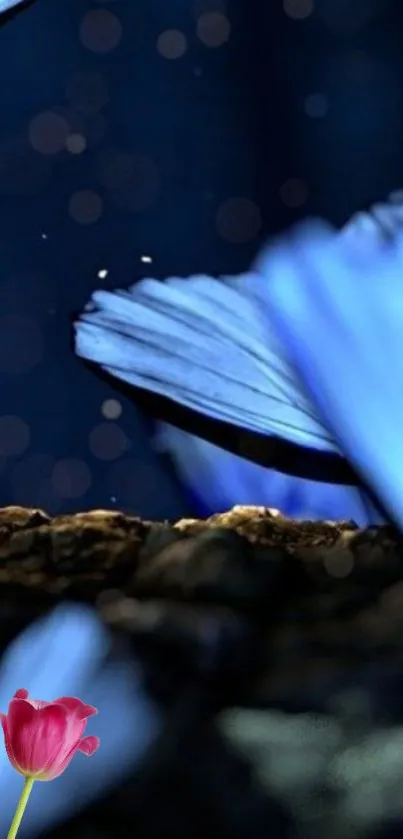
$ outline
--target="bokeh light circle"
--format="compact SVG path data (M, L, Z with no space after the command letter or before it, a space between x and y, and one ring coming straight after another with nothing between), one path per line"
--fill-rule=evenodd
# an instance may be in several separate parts
M213 48L217 48L228 42L231 32L231 25L227 16L219 11L207 11L200 15L197 21L197 34L199 39L206 47Z
M46 187L52 174L53 157L49 155L38 154L31 145L28 138L24 139L13 137L0 144L0 195L13 196L28 196L35 195Z
M44 352L44 342L41 328L35 320L19 314L0 315L0 373L11 375L24 375L41 362Z
M300 179L296 178L289 178L280 188L280 198L285 205L292 208L297 208L304 205L308 198L309 192L308 185Z
M77 458L64 458L56 462L52 470L51 480L54 488L57 493L61 498L70 499L75 499L81 497L87 492L91 485L92 479L90 471L87 465L84 461Z
M12 501L23 506L32 507L38 507L52 514L56 513L60 508L62 503L60 496L56 493L51 481L52 472L56 460L48 454L34 453L26 456L10 470L10 488Z
M117 460L129 447L129 442L123 430L115 422L103 422L93 428L89 436L89 447L92 454L99 459L106 461Z
M157 49L161 56L169 60L175 60L181 58L187 50L187 39L182 31L175 29L167 29L158 36L157 43Z
M309 17L314 12L314 0L284 0L283 7L286 15L294 20L303 20Z
M108 81L101 73L93 71L87 71L75 75L68 80L66 87L66 95L73 108L86 112L91 113L97 112L107 104L109 100L109 88Z
M0 457L13 457L21 455L28 447L30 443L30 430L28 424L19 417L12 415L4 415L0 417Z
M306 114L310 117L315 119L324 117L327 112L329 107L327 98L323 94L319 93L314 93L307 96L304 103L304 109Z
M33 149L38 152L45 155L54 155L59 153L64 150L69 132L69 127L67 122L60 114L50 111L45 111L38 114L31 120L28 131L29 141Z
M73 194L69 202L69 214L73 220L82 225L89 225L98 221L102 215L103 209L103 201L99 194L91 190L81 190Z
M108 53L115 49L118 45L122 37L123 31L122 25L118 17L113 13L105 9L96 9L91 11L87 12L82 21L80 27L80 39L82 43L88 50L98 53Z
M228 199L221 204L218 210L217 217L217 227L219 235L227 241L236 244L241 244L246 243L254 239L260 233L262 222L260 210L256 203L250 199L243 197L234 197Z
M121 416L123 409L121 403L115 399L112 398L104 400L101 406L101 412L103 416L107 419L112 420L116 420Z
M143 212L154 204L158 196L160 188L160 178L158 170L153 160L146 155L121 151L117 149L110 149L102 152L97 159L96 171L99 182L110 191L110 198L120 207L136 212Z
M76 133L71 133L66 139L66 149L72 154L78 155L83 153L87 147L87 143L86 139L82 134Z

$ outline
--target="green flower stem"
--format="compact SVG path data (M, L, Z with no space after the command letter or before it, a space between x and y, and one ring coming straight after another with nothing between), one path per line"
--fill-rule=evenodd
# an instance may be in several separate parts
M8 839L15 839L22 820L34 782L34 778L26 777L21 795L14 815L7 838Z

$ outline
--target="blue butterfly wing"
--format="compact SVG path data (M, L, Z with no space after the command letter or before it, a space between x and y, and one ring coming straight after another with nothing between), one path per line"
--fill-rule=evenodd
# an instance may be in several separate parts
M0 0L0 27L7 22L20 12L32 5L36 0Z
M254 504L276 507L286 514L299 518L320 518L353 519L361 526L382 522L382 516L363 491L351 487L317 482L276 472L243 459L168 425L161 427L160 438L171 455L181 478L189 488L201 514L207 514L226 509L236 504ZM356 214L341 233L343 242L352 244L366 253L369 245L379 253L388 242L397 240L403 226L403 193L398 191L390 196L386 203L374 205L369 212ZM275 272L273 266L273 249L270 247L259 256L256 266L267 282L268 297L250 274L231 282L259 297L260 306L266 300L270 319L273 304L269 293L274 272L280 292L284 294L283 310L289 320L296 301L292 292L287 293L287 279L281 266L277 262ZM317 226L315 237L312 237L312 228L304 227L299 236L302 242L311 242L313 251L329 237L333 238L333 232L322 226ZM289 238L281 250L285 261L300 248L295 239L291 249ZM304 356L301 349L294 353L290 344L289 353L297 368ZM309 332L311 325L316 330L316 320L307 313L302 319ZM325 348L327 335L322 334L319 343ZM333 287L337 288L339 280L333 271ZM279 339L284 349L284 332ZM312 245L316 236L317 244ZM326 329L331 321L329 317Z
M206 441L166 424L159 424L157 434L157 446L171 456L181 481L188 491L190 501L196 515L203 517L227 510L236 505L255 505L278 509L284 514L294 518L317 520L335 519L342 520L354 520L360 527L383 520L360 489L351 487L314 481L285 474L259 465L222 449Z
M299 265L301 275L311 270L309 265L305 269L302 258L301 240L313 253L321 253L327 241L340 241L332 227L310 221L297 236L290 236L263 249L251 271L238 277L171 278L164 282L146 278L124 292L95 292L90 305L75 323L76 353L132 387L170 398L175 403L230 426L260 434L257 456L252 456L241 445L236 448L220 443L220 449L211 446L213 438L198 432L197 422L193 426L178 423L184 432L183 436L166 427L164 432L167 447L175 457L180 472L186 472L193 494L196 494L203 456L206 458L203 473L206 483L202 498L210 496L220 508L244 496L256 504L256 498L269 498L270 505L289 509L289 498L298 498L296 509L310 509L310 502L305 501L305 488L312 499L312 511L324 509L316 499L320 491L312 482L294 484L277 479L275 489L271 469L251 469L242 457L282 469L275 463L280 441L294 446L283 470L309 479L316 475L312 468L318 453L321 464L317 474L323 482L348 483L332 472L335 457L338 462L345 452L319 402L313 396L299 370L298 358L281 327L271 292L274 276L277 288L283 286L288 323L300 316L296 310L297 300L288 290L290 265ZM397 236L402 224L401 195L392 196L387 205L376 205L370 214L361 214L354 218L341 237L345 247L366 251L371 247L377 255L383 253L388 241ZM368 503L353 489L341 488L338 498L347 517L351 505L351 516L365 520ZM314 312L302 313L306 329L316 331L316 317ZM329 515L334 515L339 507L329 485ZM222 491L222 469L233 476L225 492ZM210 443L193 442L186 432L192 431ZM221 445L240 456L232 459L221 451ZM308 453L302 469L297 462L301 452ZM326 347L326 334L322 334L316 350ZM266 458L266 440L274 440ZM367 515L376 520L377 516L371 507ZM364 288L366 284L366 269L360 279ZM195 465L193 476L190 476L190 463Z
M288 243L271 250L260 263L260 269L266 278L267 301L279 339L294 363L309 394L334 438L395 522L403 527L403 438L401 432L403 413L403 296L402 292L403 260L402 205L383 207L383 224L388 216L389 229L375 236L371 234L371 225L367 225L362 235L357 237L354 231L338 237L323 235L321 241L314 242L304 227L295 233L291 248Z

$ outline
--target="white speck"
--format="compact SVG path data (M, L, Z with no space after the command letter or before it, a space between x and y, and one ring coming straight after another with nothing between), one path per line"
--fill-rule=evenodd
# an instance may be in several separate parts
M112 496L111 495L110 500L112 503L116 503L117 499L116 496Z
M148 255L142 255L141 258L141 262L146 263L152 263L152 257Z
M48 235L46 233L42 233L41 236L42 239L44 240L48 239Z
M107 269L100 269L97 274L98 278L103 279L104 279L108 276L109 272L109 270Z

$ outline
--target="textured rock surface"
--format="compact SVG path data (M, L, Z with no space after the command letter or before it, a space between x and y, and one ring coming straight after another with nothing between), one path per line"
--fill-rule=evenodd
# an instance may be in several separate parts
M50 518L43 511L8 508L0 511L0 631L1 647L28 622L62 599L76 599L93 604L124 646L143 673L149 696L159 704L167 724L162 737L144 765L116 790L52 833L52 839L67 839L70 835L120 839L135 823L137 836L148 839L215 836L229 839L275 836L281 838L378 839L403 829L403 701L403 566L401 537L389 527L360 530L352 522L294 522L269 509L239 507L205 521L154 523L104 510Z
M253 688L253 702L295 709L327 708L336 691L365 682L375 659L386 675L400 666L402 661L403 589L402 541L389 527L360 530L353 523L299 522L288 520L275 511L263 508L239 507L205 521L185 520L174 523L152 523L119 513L99 510L51 518L42 511L11 507L0 510L0 622L5 640L20 626L62 598L74 598L95 604L111 624L129 630L144 613L138 601L162 600L169 604L191 604L198 610L226 608L256 624L267 648L267 664Z

